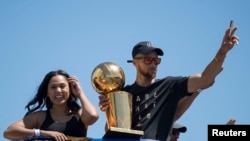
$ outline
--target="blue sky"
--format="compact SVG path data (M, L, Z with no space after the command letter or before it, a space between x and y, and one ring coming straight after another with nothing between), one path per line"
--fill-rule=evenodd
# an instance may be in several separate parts
M2 133L9 124L23 117L26 111L24 107L30 99L34 96L38 86L46 73L52 70L62 69L78 77L87 96L98 107L98 94L94 90L91 84L91 73L98 64L109 61L119 64L124 70L126 77L126 84L134 83L135 77L135 71L134 66L125 62L131 58L131 52L133 45L140 41L149 40L156 46L162 48L165 53L159 66L157 78L168 76L186 76L201 72L212 59L220 46L222 38L230 20L234 20L238 28L236 35L240 37L239 45L232 49L228 54L224 64L224 71L217 77L214 85L201 93L178 122L187 126L188 130L185 134L181 134L180 141L207 141L207 124L224 124L231 118L235 118L238 124L250 124L249 97L249 74L250 70L249 57L250 10L248 1L218 0L202 1L197 0L187 1L166 1L162 0L154 1L150 0L102 1L93 0L89 1L79 0L70 1L64 0L28 0L24 1L12 0L0 0L0 62L1 66L0 73L1 82L0 125L0 132ZM100 111L100 118L94 125L89 127L88 137L100 138L104 135L105 114ZM0 140L5 140L1 134Z

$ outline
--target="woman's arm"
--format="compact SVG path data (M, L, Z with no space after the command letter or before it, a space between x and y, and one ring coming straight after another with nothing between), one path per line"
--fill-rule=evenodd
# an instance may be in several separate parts
M83 91L82 93L79 97L79 98L81 102L82 107L81 109L81 113L80 113L82 121L83 121L86 126L90 125L94 123L98 120L99 116L98 112L94 105L90 102L84 93Z
M39 113L32 113L28 115L22 119L17 121L13 123L4 131L3 136L8 139L13 140L22 139L36 135L35 134L34 128L39 129L39 121L43 116L42 112L37 112Z
M76 95L79 99L81 103L81 110L79 112L81 119L85 125L86 126L90 125L96 122L99 117L99 114L97 109L96 108L89 100L86 96L81 87L80 83L77 79L77 78L73 76L68 79L70 83L71 87L71 89L74 95Z

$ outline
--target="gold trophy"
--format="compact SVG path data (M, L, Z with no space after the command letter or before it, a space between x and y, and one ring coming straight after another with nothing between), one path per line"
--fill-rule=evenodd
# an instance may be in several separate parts
M144 132L140 130L133 130L131 129L132 117L132 96L129 92L121 91L125 83L125 77L124 72L121 67L114 63L110 62L104 62L95 67L95 68L92 73L91 80L92 85L97 93L102 94L100 95L105 95L110 99L110 103L111 103L109 107L106 111L107 125L107 129L105 134L102 138L140 138L143 134Z

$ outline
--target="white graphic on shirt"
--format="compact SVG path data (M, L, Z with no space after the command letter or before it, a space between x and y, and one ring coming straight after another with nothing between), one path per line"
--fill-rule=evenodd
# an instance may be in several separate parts
M143 105L141 105L141 107L143 107L144 108L140 109L140 106L137 106L136 105L135 111L139 113L140 113L138 117L139 123L135 126L140 127L144 125L141 122L141 121L143 117L146 119L150 119L151 117L151 111L152 110L148 111L148 113L141 115L140 111L141 113L141 109L142 110L144 110L148 108L150 103L147 101L148 102ZM144 94L144 99L142 98L143 100L147 100L151 98L152 98L153 103L152 101L151 105L152 103L152 108L155 108L157 103L156 100L157 96L158 98L158 94L156 91L151 93L151 97L150 98L150 94L146 93L148 94ZM137 104L140 105L141 99L141 97L139 96L137 96L136 99Z

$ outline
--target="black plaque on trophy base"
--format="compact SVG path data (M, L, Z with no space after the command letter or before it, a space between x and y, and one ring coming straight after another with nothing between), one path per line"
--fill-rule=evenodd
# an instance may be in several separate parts
M110 127L103 137L104 138L109 139L113 139L117 138L122 139L139 139L144 133L143 131L137 130L128 129L124 128Z

